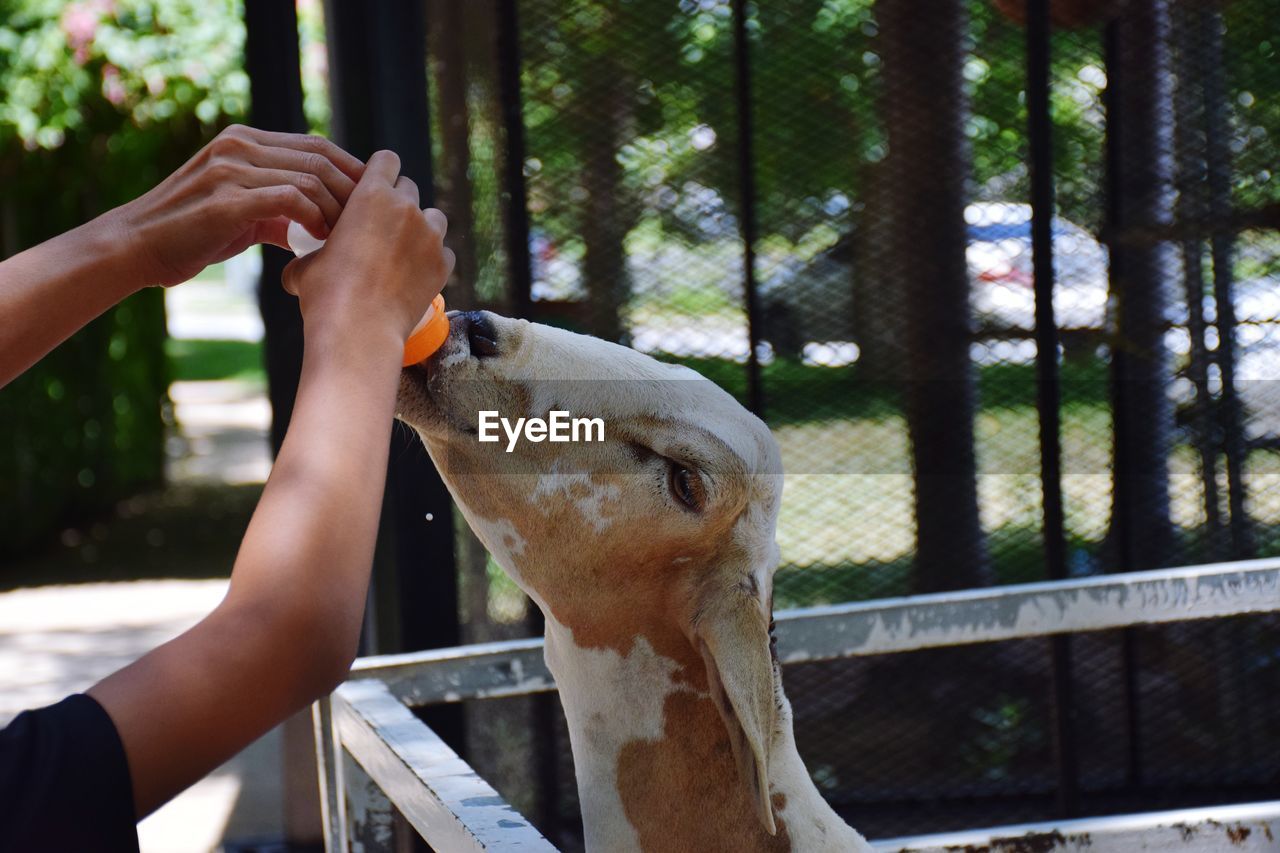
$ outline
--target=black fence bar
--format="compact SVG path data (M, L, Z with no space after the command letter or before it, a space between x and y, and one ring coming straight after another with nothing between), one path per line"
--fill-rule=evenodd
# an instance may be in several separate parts
M1108 83L1102 94L1106 119L1106 170L1105 181L1106 229L1113 234L1127 225L1121 221L1121 184L1119 174L1121 135L1123 115L1119 107L1118 90L1125 83L1120 72L1120 27L1113 19L1104 29L1104 64ZM1137 641L1133 629L1123 629L1121 661L1126 722L1127 749L1126 783L1133 788L1142 785L1142 746L1141 741ZM1122 450L1128 444L1125 438L1128 428L1129 411L1123 400L1124 382L1112 380L1112 404L1113 430L1117 452L1113 467L1113 506L1120 507L1133 498L1130 482L1133 473ZM1122 509L1112 513L1111 528L1117 571L1134 571L1134 538L1129 514ZM1112 377L1126 376L1126 363L1131 357L1125 346L1111 346ZM1113 246L1108 256L1111 282L1124 277L1124 253L1115 251Z
M245 4L245 62L250 82L251 105L250 122L254 127L282 132L305 133L309 127L304 113L297 15L294 0L259 0ZM257 285L257 300L264 327L263 356L271 408L270 441L273 459L279 454L290 421L299 384L303 353L303 327L297 299L281 287L282 270L294 258L291 252L265 243L262 247L262 268ZM314 768L315 746L310 721L305 715L285 721L283 731L285 772L282 783L284 813L296 816L313 812L317 801ZM314 829L303 820L293 819L284 828L286 843L304 842ZM299 761L299 754L313 757Z
M425 8L415 0L392 0L368 5L332 0L325 4L331 73L331 94L334 133L340 143L358 157L367 158L377 149L388 148L400 154L402 174L417 182L424 207L432 202L433 186L427 85ZM453 543L452 503L444 484L417 437L410 430L396 429L392 433L383 524L375 566L375 620L383 651L404 651L455 645L460 642L457 577ZM461 713L455 708L442 715L434 708L427 723L460 752L464 734Z
M740 230L743 241L743 279L748 325L747 383L748 407L757 415L763 417L765 404L758 350L761 338L760 305L757 287L755 264L755 249L758 233L755 178L754 129L752 102L750 45L746 27L747 0L731 0L734 25L735 89L738 126L738 144L737 149L740 202Z
M1237 323L1233 291L1235 234L1215 232L1210 238L1213 288L1219 341L1216 352L1222 380L1221 407L1227 478L1230 538L1233 558L1241 559L1251 556L1254 550L1246 506L1244 479L1245 447L1242 412L1235 381ZM1231 213L1231 157L1229 138L1231 133L1225 70L1223 66L1223 28L1220 9L1196 9L1199 16L1199 69L1203 91L1206 158L1210 220Z
M1028 138L1030 153L1031 226L1035 312L1037 398L1042 498L1042 530L1047 578L1061 581L1067 577L1065 528L1061 479L1061 394L1058 357L1059 337L1053 302L1055 283L1052 225L1055 213L1055 191L1053 171L1053 137L1050 101L1051 87L1051 25L1048 0L1028 0L1026 33ZM1061 817L1078 815L1078 776L1074 700L1071 675L1071 640L1066 635L1050 638L1053 688L1054 759L1057 771L1057 806Z
M1050 107L1050 23L1047 0L1028 0L1027 35L1027 102L1032 221L1031 228L1035 313L1037 396L1043 501L1043 531L1047 577L1054 581L1067 577L1065 535L1061 475L1059 337L1053 301L1055 282L1052 223L1055 213L1055 191L1053 171L1052 126Z
M504 181L506 238L513 311L517 317L532 318L532 272L529 245L530 226L527 199L527 189L524 171L526 154L521 77L522 66L519 39L517 0L496 0L497 24L496 40L499 94L505 142Z
M250 121L253 126L269 130L298 133L307 132L307 122L304 113L296 9L291 1L248 3L245 9L246 43L245 61L250 83L251 102ZM280 247L264 245L262 249L263 265L258 288L258 302L264 325L264 358L272 416L270 437L273 456L279 453L291 416L300 378L303 347L302 321L297 299L284 291L281 285L281 271L294 256Z

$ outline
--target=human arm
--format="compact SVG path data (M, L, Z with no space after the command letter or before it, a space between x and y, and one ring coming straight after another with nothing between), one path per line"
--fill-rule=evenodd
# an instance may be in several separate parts
M324 139L235 126L228 128L170 176L146 194L83 225L0 262L0 388L100 313L144 286L176 284L192 277L206 266L228 258L261 241L284 246L288 220L300 221L317 237L327 236L365 168L358 159Z
M187 632L98 683L89 692L113 718L128 755L138 816L145 815L300 708L332 689L345 675L356 650L374 548L401 355L405 339L447 277L453 257L442 245L443 218L436 210L423 217L414 184L398 177L398 158L386 151L375 154L324 249L289 265L285 282L301 299L305 341L301 379L289 431L237 555L228 595L212 614Z

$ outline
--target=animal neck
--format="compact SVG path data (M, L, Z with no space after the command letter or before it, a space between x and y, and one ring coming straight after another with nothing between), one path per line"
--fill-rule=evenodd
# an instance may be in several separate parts
M631 636L606 646L586 646L575 642L575 632L547 613L546 660L556 679L568 722L588 851L730 850L747 851L830 850L869 850L864 841L835 815L814 787L795 748L789 704L783 703L770 755L770 791L778 832L770 836L762 826L733 758L728 732L707 690L704 665L691 643L671 632Z

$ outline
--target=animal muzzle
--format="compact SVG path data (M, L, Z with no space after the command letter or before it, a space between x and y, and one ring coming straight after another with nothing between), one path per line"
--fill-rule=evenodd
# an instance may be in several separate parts
M448 313L451 331L467 342L471 355L479 359L491 358L500 356L499 337L489 312L483 311L453 312Z

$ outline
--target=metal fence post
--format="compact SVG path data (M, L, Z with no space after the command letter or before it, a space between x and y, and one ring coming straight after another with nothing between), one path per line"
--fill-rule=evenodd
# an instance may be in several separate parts
M335 752L336 732L333 726L331 696L324 696L312 706L315 737L325 849L327 853L338 853L345 848L344 830L340 818L339 802L342 797L341 784Z
M354 154L365 159L377 149L389 148L401 155L401 173L418 183L423 207L431 204L433 188L427 83L425 10L422 3L411 0L389 0L369 5L330 0L325 4L331 74L334 137ZM375 565L375 613L381 639L398 651L455 645L460 641L457 580L453 543L452 500L420 441L411 431L396 429L392 433L383 521L389 535L381 539ZM458 709L430 710L431 726L456 748L461 746L465 732Z
M345 836L353 848L364 853L390 852L394 849L395 814L390 801L348 751L342 749L339 759L342 763L342 773L345 784Z
M1048 0L1027 0L1027 102L1031 193L1033 272L1035 303L1036 366L1043 518L1042 527L1047 578L1061 581L1067 577L1065 528L1061 479L1061 394L1058 359L1059 339L1053 302L1055 282L1052 227L1055 211L1050 94L1051 25ZM1050 639L1054 717L1054 750L1058 781L1058 805L1061 816L1070 817L1077 813L1078 790L1070 639L1065 635Z
M304 134L309 129L304 112L296 7L287 0L265 0L245 4L245 62L250 82L251 107L250 122L256 128ZM264 328L263 351L271 410L270 441L273 458L278 454L290 421L300 377L303 345L302 320L297 300L281 288L281 274L293 254L273 245L264 245L256 297ZM284 744L297 744L303 761L295 763L292 759L295 753L287 747L283 783L284 835L289 842L303 842L315 840L316 788L305 758L311 748L305 717L292 717L281 724Z
M755 247L758 229L756 210L755 166L753 137L754 131L752 100L750 43L746 27L747 0L732 0L735 68L734 73L738 132L737 147L739 190L741 194L739 227L743 242L743 280L748 322L747 385L748 409L763 418L765 405L759 356L760 332L760 310L755 269Z
M1113 20L1106 25L1104 32L1104 63L1108 84L1103 94L1106 123L1106 229L1113 234L1122 226L1119 177L1120 133L1124 121L1117 92L1125 83L1119 62L1120 40L1118 24ZM1138 786L1142 776L1142 761L1136 639L1132 627L1122 630L1121 666L1123 674L1128 755L1127 783ZM1134 572L1134 536L1128 512L1120 511L1112 513L1111 534L1115 544L1116 572ZM1129 423L1129 408L1122 404L1123 383L1113 381L1112 401L1113 431L1117 447L1125 446ZM1117 457L1113 475L1113 502L1117 506L1130 499L1132 468ZM1111 356L1114 375L1125 376L1127 362L1131 357L1126 348L1113 341ZM1113 246L1109 256L1110 275L1113 282L1125 275L1125 253L1115 251Z

